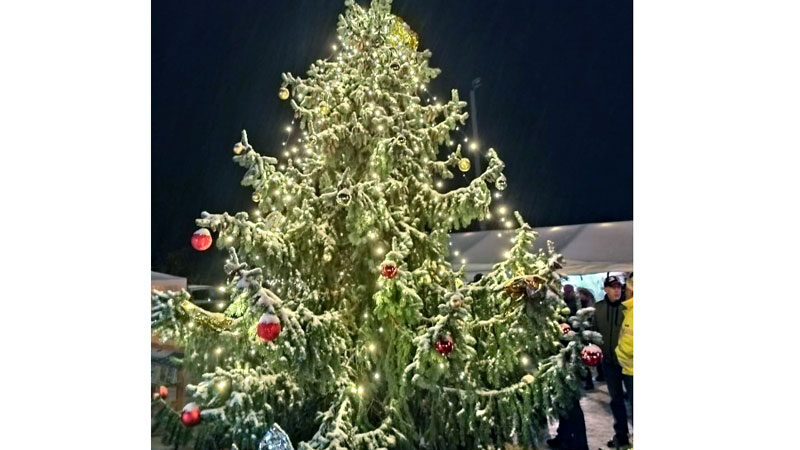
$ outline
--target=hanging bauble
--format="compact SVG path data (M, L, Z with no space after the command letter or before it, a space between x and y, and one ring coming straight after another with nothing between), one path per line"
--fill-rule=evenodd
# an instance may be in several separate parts
M450 301L450 306L453 308L459 308L463 306L463 297L460 293L456 293L451 296Z
M160 385L158 392L158 396L163 399L166 399L168 396L168 389L167 387L162 385L161 387Z
M188 403L183 409L181 413L181 422L186 426L191 427L196 425L201 422L201 412L199 406L195 403Z
M251 197L253 201L257 203L261 201L262 198L260 193L256 192L254 192Z
M469 171L470 167L471 167L471 163L469 158L463 157L465 158L461 158L458 162L458 167L460 171L465 173L465 172Z
M563 334L565 335L571 332L571 328L568 324L564 323L560 324L560 326L561 329Z
M327 104L325 101L321 102L318 108L319 112L322 116L327 116L330 112L330 108Z
M264 314L260 319L257 328L257 336L264 342L270 342L276 339L280 333L281 329L281 325L278 317L273 314Z
M194 232L191 238L191 244L193 248L199 251L204 251L211 247L212 242L212 238L211 234L209 230L205 228L201 228Z
M396 72L399 71L401 66L400 65L398 62L393 62L390 64L390 68L394 71Z
M533 382L534 380L534 376L530 374L526 374L526 375L522 377L522 382L529 384Z
M244 151L245 147L245 146L240 143L236 143L233 148L233 150L234 154L238 155L242 153Z
M351 199L351 194L349 189L347 188L342 188L337 194L336 198L337 202L339 205L346 206L350 203Z
M390 261L385 263L381 267L381 275L386 278L390 279L394 278L397 274L398 270L396 264Z
M581 354L581 358L583 363L588 366L593 367L597 366L602 362L603 358L603 353L600 347L593 344L589 344L582 349Z
M265 434L259 442L257 449L260 450L294 450L288 436L277 424L273 424L272 426Z
M446 356L452 352L454 347L454 343L451 337L447 336L436 341L434 346L436 351L441 355Z
M289 98L290 94L289 90L285 87L281 87L279 90L278 95L281 100L286 100Z
M507 185L507 181L505 176L504 175L500 175L495 182L495 188L500 191L502 191L506 189Z

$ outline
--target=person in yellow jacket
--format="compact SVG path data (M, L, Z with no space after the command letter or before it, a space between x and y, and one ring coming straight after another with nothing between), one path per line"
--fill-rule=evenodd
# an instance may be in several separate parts
M616 355L619 362L622 367L622 372L624 375L633 376L633 288L633 279L631 275L626 282L626 296L627 300L623 301L623 320L620 330L618 344L615 350Z
M619 363L622 368L622 375L631 405L631 420L633 417L633 342L633 275L632 272L626 282L626 300L622 302L623 312L623 320L620 330L618 343L615 352Z

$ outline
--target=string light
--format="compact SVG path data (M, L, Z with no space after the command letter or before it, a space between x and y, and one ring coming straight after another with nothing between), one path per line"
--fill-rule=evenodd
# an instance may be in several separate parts
M374 352L376 349L376 345L374 343L370 343L368 346L368 350L371 352Z
M528 365L529 361L528 357L526 356L522 356L521 359L521 363L524 365Z
M218 291L224 293L226 289L225 286L219 286L218 289Z
M215 350L215 352L217 355L221 354L222 350L222 348L221 347L217 347Z
M378 380L380 378L380 374L377 372L375 372L373 376L375 380Z

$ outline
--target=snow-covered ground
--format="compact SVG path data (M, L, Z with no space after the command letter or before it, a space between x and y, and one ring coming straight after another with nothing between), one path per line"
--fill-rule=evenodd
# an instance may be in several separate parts
M609 397L606 384L601 382L595 382L595 389L585 393L581 400L581 405L584 413L586 425L588 442L590 450L607 449L606 442L613 437L613 419L611 415L609 404ZM175 448L162 445L158 437L152 437L152 450L172 450ZM557 427L557 422L550 425L551 436L555 436L555 431ZM633 427L629 424L632 433Z

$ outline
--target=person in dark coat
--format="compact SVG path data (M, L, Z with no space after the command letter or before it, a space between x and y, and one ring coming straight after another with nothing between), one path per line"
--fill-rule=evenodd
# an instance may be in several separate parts
M580 308L593 307L595 303L595 298L591 290L583 287L578 287L577 292L580 302Z
M588 443L586 434L585 421L584 415L580 403L580 397L575 397L565 413L559 417L559 423L555 437L546 441L548 448L564 450L588 450Z
M579 301L576 294L574 286L570 284L563 285L563 297L565 302L570 310L570 316L574 316L580 307Z
M629 445L628 415L626 409L623 388L623 383L627 381L622 372L622 368L617 359L615 350L617 346L623 320L622 295L622 284L617 276L608 276L604 282L605 297L594 305L595 310L593 324L593 328L602 335L603 342L601 347L603 352L602 366L611 399L610 405L614 419L614 438L607 443L610 448L616 448Z

